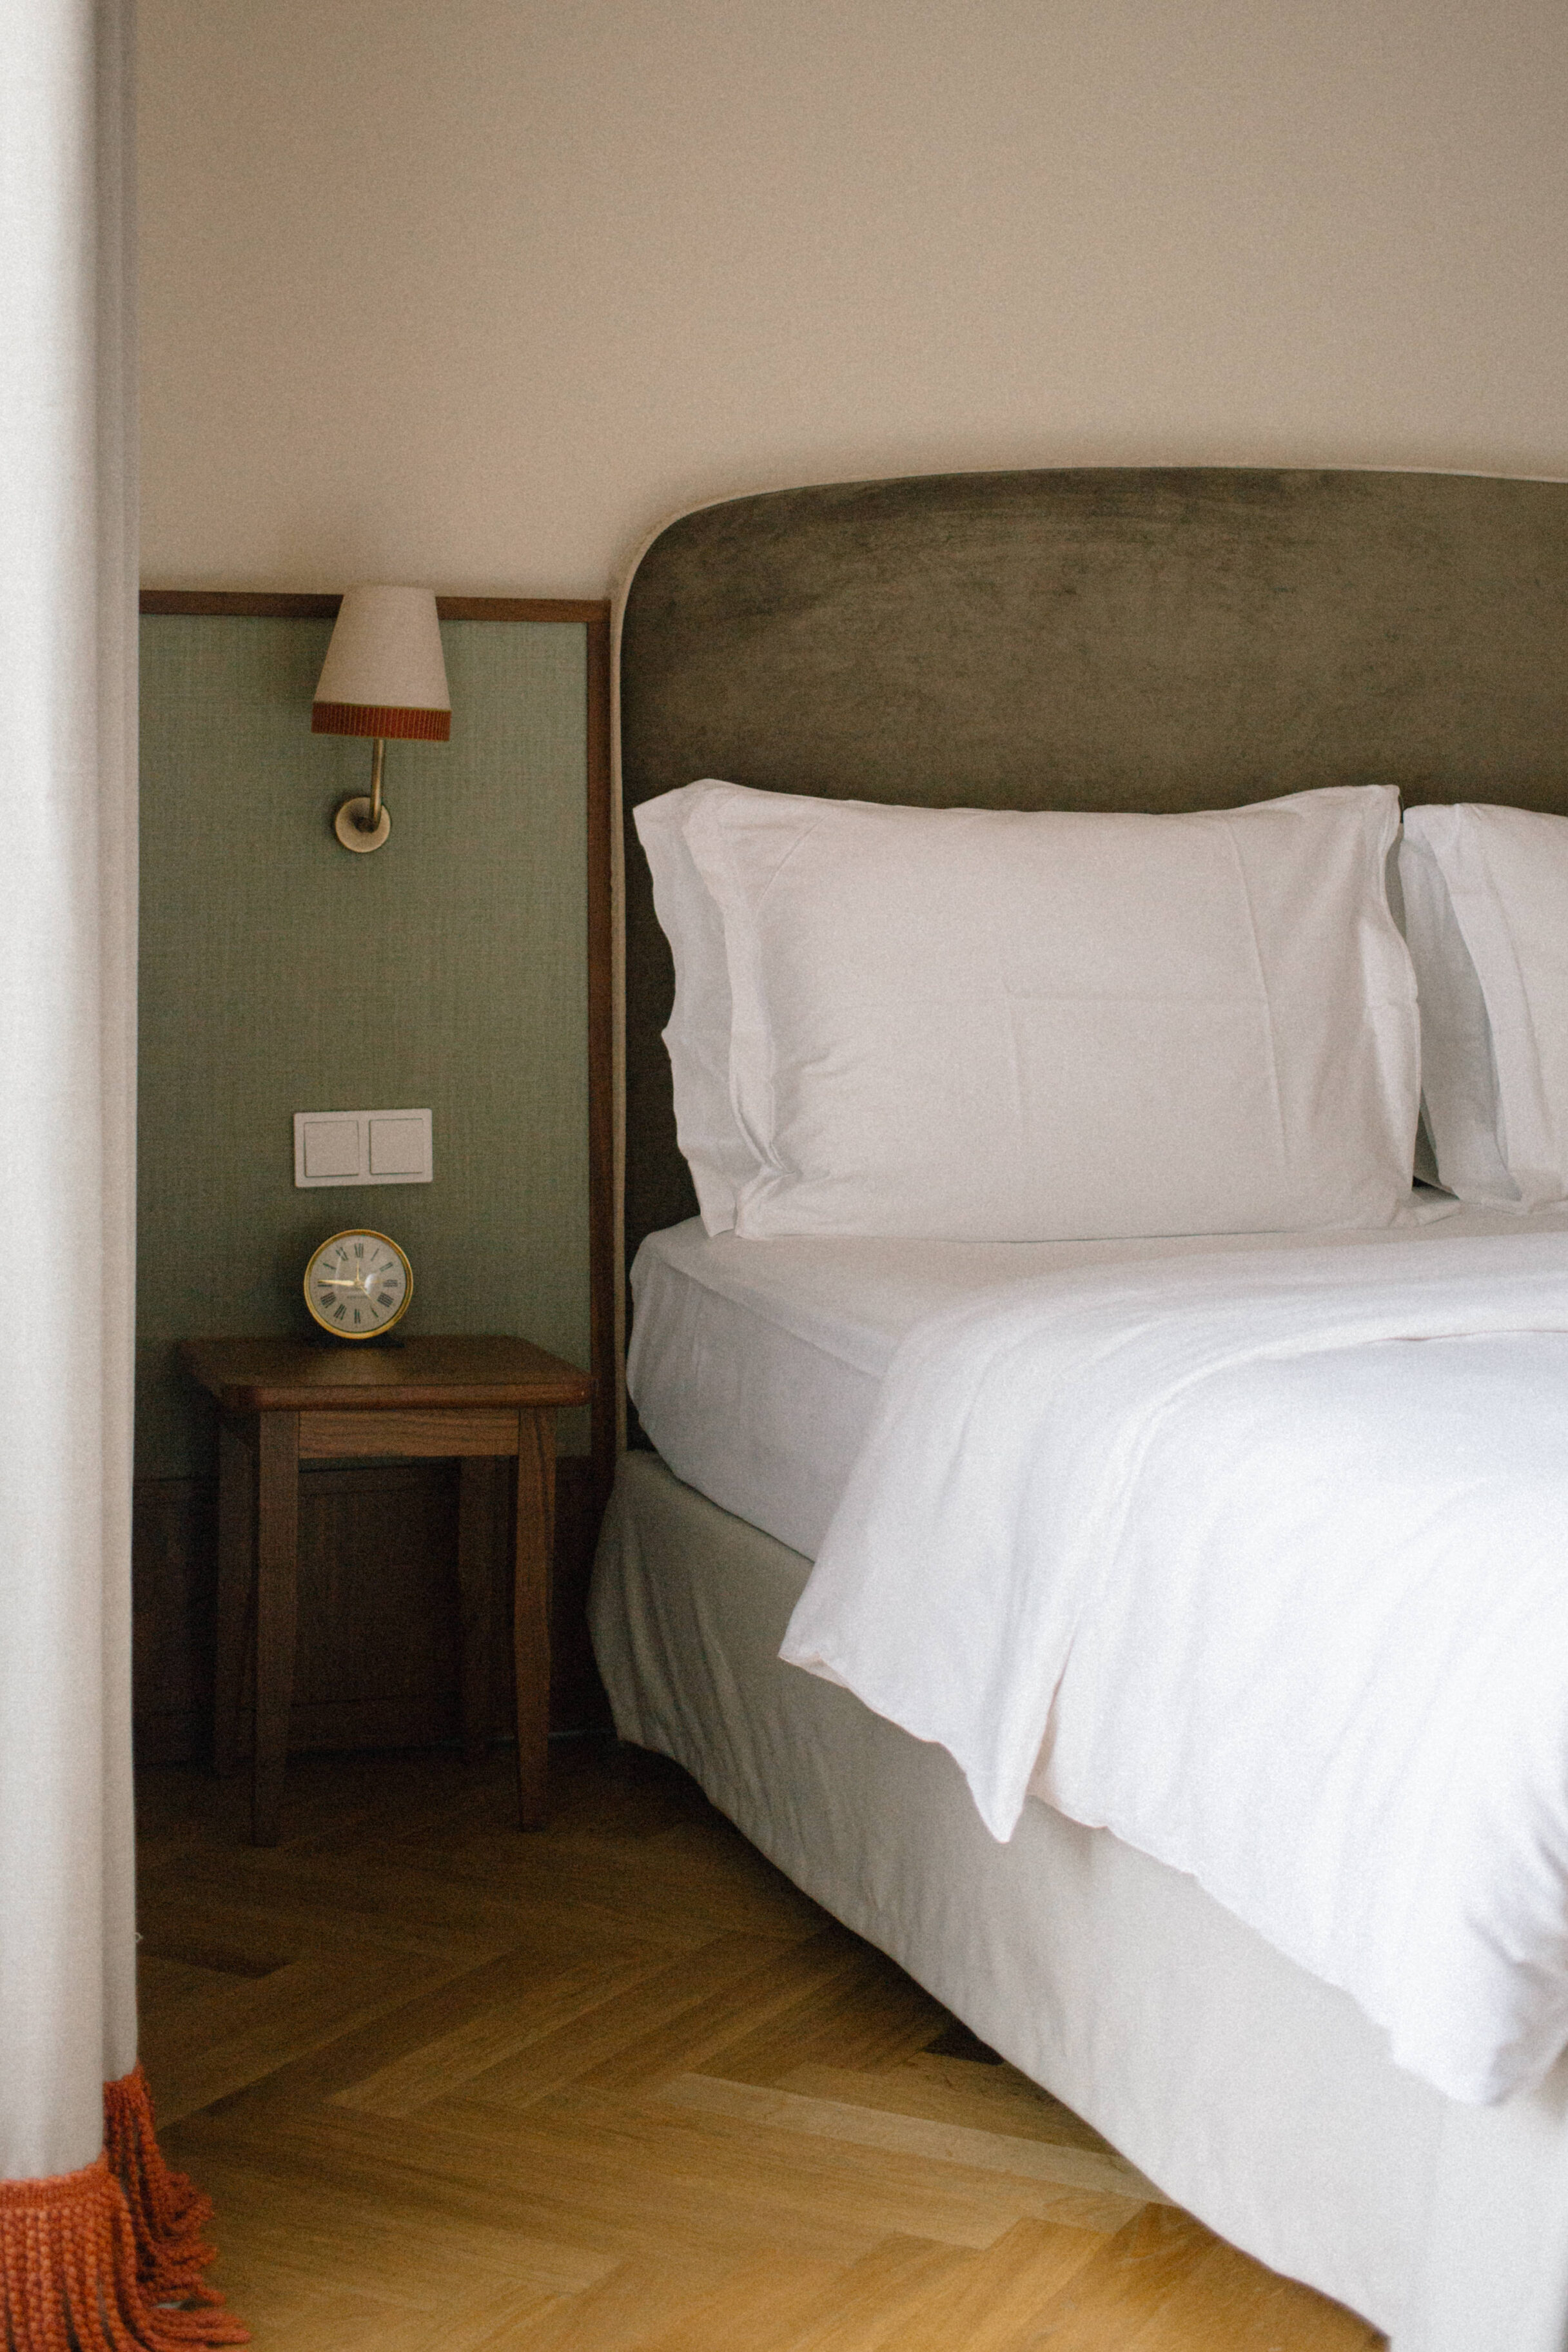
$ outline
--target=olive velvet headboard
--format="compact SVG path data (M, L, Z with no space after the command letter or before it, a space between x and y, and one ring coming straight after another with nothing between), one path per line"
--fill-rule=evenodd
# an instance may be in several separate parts
M625 851L625 1248L696 1209L676 1139L663 1029L674 981L630 814L641 800L709 775L764 789L894 803L1160 811L1231 804L1334 782L1395 782L1409 799L1487 799L1568 813L1568 483L1435 474L1203 468L1067 470L953 475L775 491L705 507L667 526L641 555L625 597L618 677Z

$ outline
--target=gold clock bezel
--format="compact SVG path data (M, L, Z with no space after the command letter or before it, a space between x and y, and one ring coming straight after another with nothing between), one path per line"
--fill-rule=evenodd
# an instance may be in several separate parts
M414 1277L411 1264L404 1249L388 1234L368 1227L345 1228L328 1236L311 1252L303 1274L302 1287L306 1307L317 1327L333 1339L352 1346L384 1337L404 1317L413 1296ZM369 1331L351 1332L324 1318L319 1312L310 1292L311 1274L318 1259L335 1244L352 1238L364 1238L380 1242L389 1248L402 1265L405 1277L404 1297L394 1313Z

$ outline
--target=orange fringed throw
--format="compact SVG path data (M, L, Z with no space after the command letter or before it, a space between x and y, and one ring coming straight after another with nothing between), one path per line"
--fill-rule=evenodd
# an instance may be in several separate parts
M247 2331L228 2315L211 2308L222 2300L200 2281L198 2272L212 2254L198 2238L211 2208L181 2176L169 2173L155 2145L145 2084L140 2069L107 2089L108 2145L94 2163L63 2176L0 2183L0 2343L14 2352L195 2352L195 2348L247 2342Z

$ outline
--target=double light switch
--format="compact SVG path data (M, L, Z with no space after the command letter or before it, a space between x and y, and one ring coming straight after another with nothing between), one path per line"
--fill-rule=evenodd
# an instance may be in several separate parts
M426 1109L298 1113L294 1117L295 1184L301 1188L337 1185L426 1182L433 1177L432 1116Z

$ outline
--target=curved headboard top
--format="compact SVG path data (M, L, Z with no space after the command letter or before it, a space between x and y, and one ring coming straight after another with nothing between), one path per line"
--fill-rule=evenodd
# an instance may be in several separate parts
M626 594L620 653L621 775L626 818L626 1245L695 1210L677 1144L663 1045L674 977L629 814L639 801L708 775L765 789L912 804L1163 811L1226 805L1336 782L1394 782L1409 800L1488 799L1568 813L1568 482L1415 473L1137 468L963 474L777 491L708 506L670 523L644 551Z

